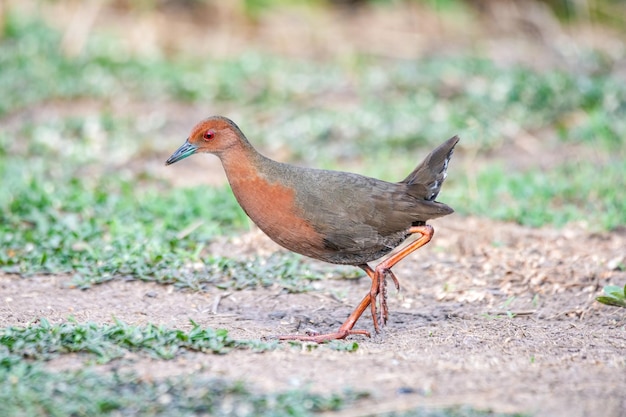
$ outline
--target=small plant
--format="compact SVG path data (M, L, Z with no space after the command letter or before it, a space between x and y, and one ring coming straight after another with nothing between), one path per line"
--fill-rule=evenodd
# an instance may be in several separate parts
M515 313L512 312L509 308L510 304L517 298L515 296L511 296L513 297L509 297L502 305L502 308L506 308L506 314L509 319L510 317L510 319L515 317Z
M626 284L623 288L619 286L612 285L604 286L604 291L605 295L597 297L596 300L604 304L618 307L622 307L626 308Z
M356 342L348 342L336 340L332 340L328 345L330 349L338 351L355 352L358 350L359 346L360 345Z

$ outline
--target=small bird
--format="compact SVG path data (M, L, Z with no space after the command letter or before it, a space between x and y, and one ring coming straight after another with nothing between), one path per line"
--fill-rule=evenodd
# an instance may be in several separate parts
M233 121L221 116L212 116L198 123L182 146L165 162L167 166L196 153L212 153L220 159L235 197L243 209L255 224L274 241L288 250L313 258L331 263L358 266L371 278L371 287L358 306L336 332L325 334L287 335L276 336L282 340L297 340L321 343L355 334L370 336L369 331L354 329L355 324L365 310L370 306L374 329L378 333L388 318L386 278L390 277L399 291L400 285L391 268L405 257L431 240L434 230L426 221L453 213L453 209L435 200L446 177L448 164L459 138L454 136L435 149L402 181L393 183L353 173L300 167L275 161L260 154L249 142L243 133ZM420 236L391 254L415 233ZM389 255L372 268L368 263ZM376 312L376 300L380 303L378 319Z

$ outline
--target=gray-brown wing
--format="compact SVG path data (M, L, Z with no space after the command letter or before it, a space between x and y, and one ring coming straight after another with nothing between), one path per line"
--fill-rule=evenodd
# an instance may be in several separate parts
M315 175L316 187L307 187L295 197L302 211L301 216L314 225L317 231L325 237L325 243L330 251L336 251L338 255L361 254L367 258L375 259L390 251L406 238L408 229L414 224L451 213L452 209L445 205L437 202L418 199L407 193L409 185L401 183L391 183L355 174L326 171L317 171Z

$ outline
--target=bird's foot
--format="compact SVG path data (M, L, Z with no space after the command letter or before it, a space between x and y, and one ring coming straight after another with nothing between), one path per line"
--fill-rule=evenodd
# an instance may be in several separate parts
M431 239L434 233L434 229L428 225L412 226L408 231L409 234L420 233L420 237L390 256L380 263L373 270L368 264L359 265L367 274L372 280L370 291L368 295L374 327L379 333L379 326L376 311L376 299L380 294L380 321L384 326L388 317L388 311L386 295L386 284L385 282L387 275L391 276L398 291L400 288L399 282L391 269L392 267L409 254L428 243Z
M371 337L369 332L365 330L353 330L353 328L360 317L370 304L371 298L370 294L368 293L363 298L359 304L336 332L325 334L316 334L310 333L306 335L284 335L274 336L274 338L281 340L295 340L307 342L324 343L333 340L341 340L351 335L361 335Z
M340 328L337 332L330 333L326 334L315 334L312 332L306 335L279 335L273 337L282 340L292 340L306 342L323 343L328 342L332 340L341 340L346 338L347 336L356 334L371 337L369 332L365 330L349 330Z

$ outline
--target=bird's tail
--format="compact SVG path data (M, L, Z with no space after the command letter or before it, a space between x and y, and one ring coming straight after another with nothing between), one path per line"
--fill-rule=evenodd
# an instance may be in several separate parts
M401 182L409 185L409 193L414 196L426 200L431 201L436 198L447 175L447 167L455 146L459 140L459 136L453 136L434 150Z

